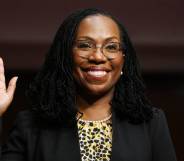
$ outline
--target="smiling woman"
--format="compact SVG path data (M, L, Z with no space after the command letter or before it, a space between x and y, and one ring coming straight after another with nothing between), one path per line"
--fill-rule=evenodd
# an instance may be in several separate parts
M124 28L117 20L107 13L101 10L95 9L85 9L76 12L67 17L61 25L56 35L52 45L46 57L45 63L33 82L30 85L27 94L32 106L29 110L21 112L18 116L13 129L10 133L8 141L2 147L1 161L23 161L27 160L32 161L81 161L120 161L124 160L131 161L176 161L175 153L170 136L165 116L162 110L154 107L150 104L144 93L144 88L135 51ZM5 85L4 68L2 60L0 58L0 117L4 114L12 100L16 84L16 78L12 79L7 89Z
M74 77L77 82L77 87L80 88L80 93L84 95L88 94L88 96L93 95L91 98L100 95L104 94L109 95L110 100L106 102L108 105L112 98L114 89L115 88L115 84L118 80L123 69L124 59L123 55L123 51L121 50L119 45L121 41L119 29L116 23L110 18L105 16L99 15L94 15L88 17L81 21L75 38L77 43L74 45L73 52L74 69L73 72Z

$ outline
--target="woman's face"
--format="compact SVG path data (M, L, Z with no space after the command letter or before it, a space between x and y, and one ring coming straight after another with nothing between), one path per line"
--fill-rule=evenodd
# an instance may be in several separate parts
M121 42L120 37L120 32L118 27L116 23L110 18L106 16L100 15L92 15L94 16L89 16L82 20L78 28L76 35L75 43L73 49L73 59L74 63L73 74L76 81L78 85L78 90L83 91L87 94L94 95L102 95L109 93L113 93L115 85L119 78L123 67L124 61L124 55L121 50L116 51L120 45L118 44ZM109 57L113 56L113 59L109 58Z

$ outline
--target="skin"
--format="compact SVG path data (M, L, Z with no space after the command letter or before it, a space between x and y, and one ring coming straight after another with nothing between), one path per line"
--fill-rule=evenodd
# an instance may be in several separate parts
M83 113L83 119L92 120L99 120L104 118L108 116L111 112L111 108L109 103L112 99L115 87L115 85L119 78L124 64L124 55L121 50L117 58L110 60L105 57L99 48L94 52L87 58L81 57L78 50L74 46L73 51L73 57L74 65L73 74L76 81L78 85L77 106L79 111ZM116 23L110 18L106 16L100 15L92 15L94 16L89 16L82 20L78 28L76 36L76 40L84 40L88 38L92 39L98 46L100 46L109 39L116 42L120 42L120 32L118 27ZM104 76L99 78L99 77L92 76L87 72L91 70L106 70L107 74Z
M74 70L73 72L75 79L79 86L77 98L77 106L80 111L84 113L83 119L94 120L99 120L104 118L108 116L110 112L110 107L109 103L113 97L114 89L116 83L120 76L121 71L123 67L124 61L124 57L123 53L119 55L116 59L108 60L101 52L98 47L97 51L90 55L87 59L83 59L77 55L76 50L73 49ZM119 30L117 24L113 20L108 17L100 15L90 16L84 19L80 24L77 33L76 39L83 38L87 36L94 40L99 47L108 39L112 37L114 41L120 42L120 37ZM2 58L0 58L0 117L5 113L11 103L12 102L16 87L16 84L18 77L13 77L6 87L4 69L4 64ZM91 66L99 69L104 68L108 69L108 74L103 78L96 78L86 75L82 70L82 68L91 67Z
M14 93L16 88L16 84L18 77L13 77L10 81L8 85L8 87L6 87L5 78L4 70L4 66L2 58L0 58L0 118L3 115L8 108L11 103L13 99Z

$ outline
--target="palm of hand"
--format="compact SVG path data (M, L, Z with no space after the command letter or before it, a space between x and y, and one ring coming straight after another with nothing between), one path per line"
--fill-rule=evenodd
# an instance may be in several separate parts
M16 82L18 77L13 77L10 81L7 88L6 87L5 79L4 70L4 66L2 58L0 58L0 116L2 116L9 106L13 99L13 97L15 90L16 86Z
M9 97L6 93L1 93L1 90L0 92L0 115L4 113L7 109L11 102L11 99Z

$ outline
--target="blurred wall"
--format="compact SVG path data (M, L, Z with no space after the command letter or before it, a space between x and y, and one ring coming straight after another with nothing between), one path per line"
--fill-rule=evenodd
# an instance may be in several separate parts
M143 72L143 76L147 85L147 94L155 106L162 108L165 112L167 117L169 126L175 147L178 159L180 161L184 160L183 142L184 130L181 123L184 119L183 114L184 112L182 100L184 96L184 23L183 19L184 11L183 9L184 1L180 0L141 0L137 1L129 0L130 1L103 0L99 1L91 0L86 1L82 0L74 1L70 0L66 1L57 0L53 1L49 0L45 1L42 0L38 1L18 0L14 1L6 0L1 0L0 7L0 56L4 59L5 63L7 80L14 75L18 75L19 79L14 101L4 118L4 139L6 138L8 129L9 129L15 117L15 113L27 106L27 102L25 98L25 90L30 81L31 81L43 62L45 54L48 50L57 29L66 16L77 9L89 7L96 7L104 9L108 11L119 19L126 27L138 54Z

